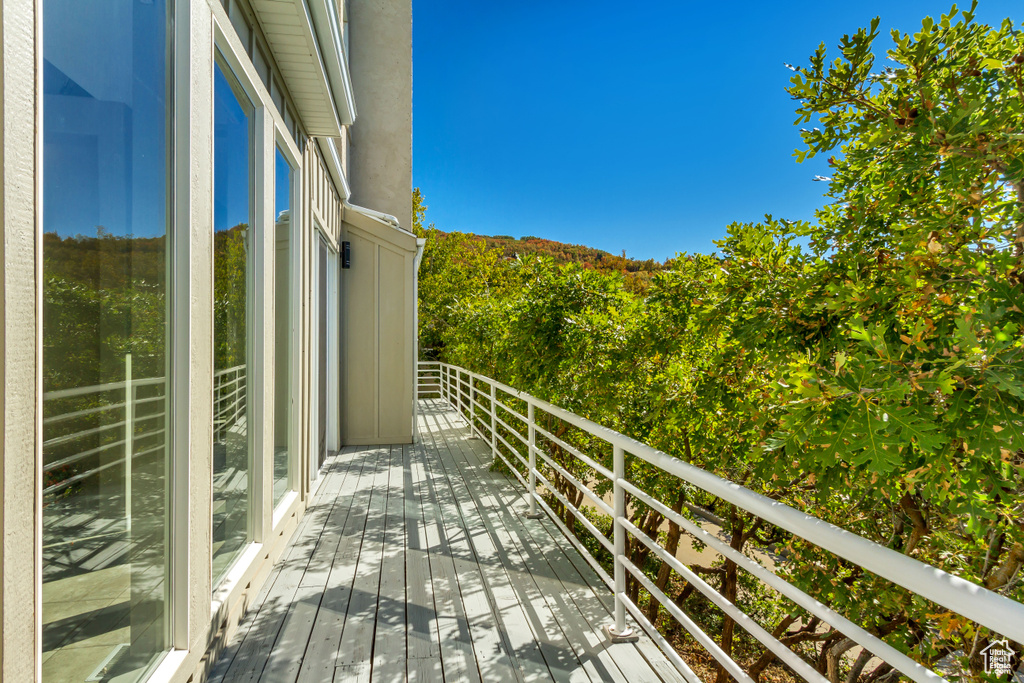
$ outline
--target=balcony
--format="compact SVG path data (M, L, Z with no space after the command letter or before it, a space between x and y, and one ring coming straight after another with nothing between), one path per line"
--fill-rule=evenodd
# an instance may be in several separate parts
M1024 639L1024 605L919 562L725 480L503 384L451 365L420 363L417 443L413 445L348 448L330 460L327 473L287 552L211 670L212 681L381 680L444 681L482 680L699 681L717 665L736 681L754 681L718 642L718 633L706 633L625 552L627 537L642 544L775 656L796 679L827 683L855 663L915 681L944 681L942 662L931 670L787 581L766 557L740 554L711 529L650 496L628 475L627 457L645 462L665 476L675 476L910 592L1018 642ZM659 534L648 535L630 521L628 510L642 502L828 627L836 629L854 644L828 672L812 664L742 611L741 599L731 603L663 545ZM678 652L626 589L631 576L710 658L701 669ZM591 437L589 455L543 427L556 419ZM552 443L589 468L587 477L575 476L550 456ZM556 476L582 493L575 504L561 493ZM572 513L578 533L571 533L553 507ZM611 537L597 526L610 518Z
M613 620L613 594L548 518L527 519L529 504L523 490L505 476L491 470L490 448L469 436L465 421L445 402L434 399L419 401L419 442L413 445L347 448L329 460L325 477L288 550L239 626L238 635L221 654L211 673L211 681L347 681L370 680L464 681L564 680L676 682L683 678L647 636L634 643L610 644L602 628Z

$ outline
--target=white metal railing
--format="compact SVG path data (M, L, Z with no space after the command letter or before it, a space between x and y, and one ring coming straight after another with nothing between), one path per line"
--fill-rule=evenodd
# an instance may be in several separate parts
M439 366L435 364L420 362L417 368L417 381L416 388L417 398L430 398L441 397L441 371Z
M512 387L457 366L436 362L419 362L417 396L438 395L466 418L469 432L490 443L493 457L499 458L528 490L531 515L541 506L614 592L614 625L609 629L613 637L627 635L626 612L630 613L691 683L700 680L625 591L627 573L635 578L710 655L738 681L752 683L752 678L624 554L627 534L638 540L807 682L828 683L827 678L723 596L628 519L625 498L627 492L811 614L832 627L910 679L921 683L946 680L939 674L928 669L811 596L630 482L625 475L625 455L631 454L668 475L674 476L902 587L1017 642L1024 642L1024 605L769 498ZM612 446L611 470L537 424L538 413L552 416ZM609 575L537 492L539 481L613 557L613 576ZM566 451L613 484L611 504L552 459L538 443L538 435ZM609 539L574 505L558 492L538 466L538 458L613 520L613 538ZM510 406L509 397L526 406L526 415ZM499 443L518 464L514 465L499 448ZM516 445L512 445L497 427L502 427Z
M126 506L131 506L131 463L165 447L166 417L165 377L133 378L132 354L125 354L125 381L46 392L43 396L44 406L52 406L56 402L67 401L70 409L44 417L43 472L51 481L43 487L43 495L51 495L111 468L124 467ZM228 429L244 417L246 408L246 365L240 365L217 372L214 376L214 439L223 439ZM61 469L87 460L97 464L82 471L70 471L62 477ZM130 525L130 507L125 511ZM88 426L77 427L83 421Z
M246 413L247 403L247 378L245 365L238 365L214 373L214 441L223 441L229 429L243 419Z

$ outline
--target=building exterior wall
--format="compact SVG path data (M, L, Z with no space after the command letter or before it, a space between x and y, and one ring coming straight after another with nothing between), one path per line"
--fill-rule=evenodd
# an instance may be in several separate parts
M3 329L0 338L4 395L0 401L3 439L0 443L0 521L3 533L0 545L0 612L2 616L2 643L0 647L0 681L32 681L37 675L39 664L34 654L40 649L40 631L37 619L40 597L37 590L39 571L39 514L37 493L39 390L39 324L37 306L39 288L36 191L36 148L35 65L36 38L33 29L37 19L35 3L30 0L4 0L0 11L2 36L3 119L1 147L3 178L0 206L5 230L1 247L4 269L0 282Z
M343 271L342 288L343 327L342 332L342 433L345 444L359 445L411 443L413 438L413 414L415 271L416 239L412 234L350 211L343 224L344 238L351 244L351 267Z
M317 382L313 374L314 323L313 264L318 229L336 250L349 238L344 218L347 187L372 163L355 164L347 126L338 141L342 183L316 140L307 136L300 110L283 80L272 87L253 62L254 46L269 44L247 2L238 3L253 33L240 37L237 20L219 0L181 0L174 8L170 126L174 142L168 152L171 212L169 248L167 412L169 465L166 578L169 586L166 654L149 676L154 681L202 682L285 549L306 510L314 481L311 422ZM2 314L0 424L3 430L0 455L0 620L0 680L20 683L43 678L43 319L42 126L43 68L37 0L2 0L2 184L0 210L4 219L0 308ZM218 49L253 103L253 243L251 388L254 451L248 541L224 580L215 586L211 577L214 449L215 285L214 56ZM346 299L341 314L342 330L356 330L345 317L372 306L377 402L377 434L400 443L411 439L412 365L387 360L413 344L413 272L406 232L372 224L361 229L374 243L380 269L398 277L373 280L366 300ZM295 178L290 209L293 231L295 368L291 492L273 506L275 349L279 341L273 327L280 297L274 288L277 221L274 196L275 147L291 159ZM374 129L375 89L366 78L386 78L388 96L410 102L409 0L377 8L364 4L350 35L381 30L384 42L405 34L404 48L373 74L363 71L368 108L350 130ZM408 226L411 183L411 130L407 123L375 130L361 141L366 148L381 144L380 157L399 160L359 183L368 207L396 215ZM358 388L343 385L339 411L329 418L340 423L348 396L359 396ZM341 367L362 362L343 346ZM341 296L362 289L341 277ZM385 131L398 129L401 140L393 145ZM276 55L268 52L269 69L276 70Z
M412 37L411 6L409 0L349 0L349 23L351 27L350 61L353 87L359 108L359 124L352 128L350 158L352 177L352 202L395 216L403 227L412 228L411 195L406 189L412 184L412 110L411 53Z

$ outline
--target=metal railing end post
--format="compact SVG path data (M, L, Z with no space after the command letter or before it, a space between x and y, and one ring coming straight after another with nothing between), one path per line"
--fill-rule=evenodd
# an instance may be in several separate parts
M614 546L614 626L606 626L606 631L613 643L626 642L635 642L636 635L626 624L626 571L623 563L626 547L626 530L622 522L626 515L625 492L622 483L625 478L625 453L621 446L613 445L613 470L614 522L613 526Z
M532 401L528 401L527 410L528 433L529 491L529 510L526 516L531 519L537 519L541 517L541 513L538 512L537 505L537 498L536 485L537 481L536 468L536 438L535 415L535 407Z
M473 377L471 373L467 372L469 388L468 401L469 416L468 425L468 438L472 439L474 437L475 407L475 387Z
M490 406L491 428L491 440L492 462L497 456L497 422L495 400L496 402L496 387L493 381L489 381L490 393Z

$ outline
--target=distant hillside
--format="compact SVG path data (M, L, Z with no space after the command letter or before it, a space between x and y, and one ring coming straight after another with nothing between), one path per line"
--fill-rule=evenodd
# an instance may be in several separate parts
M503 235L488 236L476 234L475 238L484 240L489 248L502 250L505 257L538 255L552 258L558 262L571 262L581 264L585 267L603 271L617 271L631 273L653 272L666 268L664 264L651 259L641 260L632 259L621 255L617 256L605 251L582 245L569 244L528 235L520 238Z

